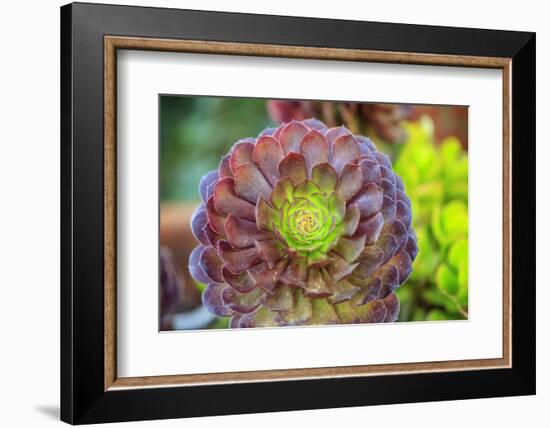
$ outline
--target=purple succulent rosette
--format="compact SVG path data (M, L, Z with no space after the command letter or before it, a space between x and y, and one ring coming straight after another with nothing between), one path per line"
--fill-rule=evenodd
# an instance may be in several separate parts
M415 233L411 226L411 208L400 178L394 173L389 158L378 151L368 138L353 134L344 127L329 128L314 118L265 129L258 137L239 140L221 161L218 169L209 172L200 180L199 189L202 202L191 219L192 232L200 243L191 254L189 264L190 273L199 282L207 284L203 297L203 305L216 316L231 317L230 328L394 322L399 314L399 302L394 292L409 276L418 250Z

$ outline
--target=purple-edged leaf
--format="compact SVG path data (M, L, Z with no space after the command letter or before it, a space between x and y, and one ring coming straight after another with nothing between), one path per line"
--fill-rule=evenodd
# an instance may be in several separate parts
M404 190L404 184L401 177L395 174L394 175L395 179L396 189L400 190Z
M342 195L342 196L346 201L351 199L362 189L363 185L363 177L360 166L352 164L348 164L344 166L343 170L336 187L336 192Z
M332 214L337 214L339 219L343 219L345 215L346 211L346 203L343 197L339 193L335 192L330 195L329 200L329 209Z
M293 193L293 197L296 198L308 199L314 194L319 192L318 188L311 180L307 179L301 183L297 186L295 188Z
M259 256L255 247L247 249L239 250L232 247L228 241L222 240L218 242L218 252L225 265L233 274L237 274L255 265L261 261ZM220 270L220 276L221 274L221 268Z
M377 162L372 161L367 159L360 161L360 166L362 171L364 183L372 183L379 184L381 178L381 174L380 167Z
M380 268L375 274L381 281L382 285L380 291L380 297L385 297L389 294L393 292L399 285L399 274L398 269L393 265L389 263Z
M218 241L224 238L223 236L214 231L210 225L211 224L207 224L203 229L204 232L208 240L210 246L216 247Z
M231 153L230 164L231 170L234 173L237 168L242 165L252 162L252 155L254 147L254 139L243 139L236 143L233 147Z
M356 310L360 317L362 322L367 323L380 323L384 322L386 315L386 307L382 300L374 300L362 306L356 306Z
M403 284L408 278L412 272L412 261L408 253L404 251L401 251L391 259L389 263L393 264L396 268L398 272L399 280L398 279L399 284Z
M331 262L331 261L324 252L310 252L307 256L307 264L309 267L313 267L318 268L325 266ZM334 241L329 247L329 249L333 246L337 244Z
M200 246L196 246L189 256L188 265L189 272L193 279L200 283L207 284L211 281L209 277L205 274L200 265L200 261L201 255L205 248L206 247Z
M377 241L379 237L384 224L384 220L381 213L377 213L377 214L360 222L355 233L356 236L363 235L366 237L365 245L371 245Z
M354 272L354 276L361 278L368 278L384 261L384 252L381 250L373 248L369 248L368 250L369 251L365 250L359 259L359 264Z
M197 207L192 216L190 221L191 225L191 229L193 234L197 241L206 246L210 244L210 242L203 228L207 225L208 220L205 206L201 204L201 205Z
M265 136L259 138L256 143L252 155L253 159L272 186L278 181L279 177L278 164L284 156L283 150L278 140L272 137Z
M244 271L238 274L233 274L225 265L222 269L222 275L226 283L230 285L233 288L242 293L246 293L251 291L257 284L248 271Z
M222 267L223 263L216 251L214 247L206 247L200 256L199 264L201 268L206 275L211 280L208 282L212 282L223 283L224 281L221 272Z
M338 281L350 275L357 267L359 263L349 263L343 258L333 251L330 254L331 263L327 267L328 272L333 279L333 281Z
M254 246L256 242L270 238L272 234L258 230L256 223L236 217L230 214L226 219L224 228L226 233L227 238L232 247L237 248L246 248Z
M251 163L248 163L240 166L234 170L234 184L235 192L238 196L243 198L254 204L257 202L259 197L261 196L265 199L269 199L271 194L272 188L264 176L257 167L257 166Z
M383 194L377 184L370 183L354 202L358 205L361 215L362 219L370 217L375 214L379 212L382 208L383 204Z
M326 297L331 295L332 291L329 284L326 283L324 278L319 269L315 268L308 269L306 285L304 289L304 296L311 297Z
M286 177L277 182L275 186L271 195L271 201L273 205L277 208L281 208L285 202L291 202L294 190L294 186L290 178Z
M266 307L273 311L290 311L293 307L294 301L293 290L288 286L281 285L275 290L273 295L270 295L266 297L264 304Z
M395 175L391 169L384 165L380 165L381 176L382 178L387 180L391 182L395 187L396 183Z
M339 176L345 165L356 162L360 159L361 155L358 143L352 135L344 135L339 137L334 141L330 163L334 168Z
M394 221L386 225L383 230L382 234L388 233L392 234L396 240L398 245L398 249L402 249L406 243L408 238L408 231L404 224L398 220L394 220Z
M360 145L360 147L362 154L369 154L376 151L376 147L370 138L360 135L355 135L356 140L357 140Z
M308 323L310 325L323 325L338 324L339 319L333 306L326 299L320 298L312 299L312 314L311 318Z
M277 139L278 141L281 132L284 128L286 125L286 123L282 123L281 125L277 127L271 135L273 137Z
M334 304L335 303L343 302L343 301L351 299L360 289L354 285L346 279L344 279L339 281L335 284L333 296L329 297L329 301Z
M345 215L343 220L344 230L343 234L349 237L353 236L357 230L359 224L360 218L360 212L359 208L356 204L352 204L347 206Z
M281 244L275 239L268 239L270 240L256 241L255 244L258 254L263 261L266 262L271 269L277 261L278 262L284 254L281 248Z
M269 136L273 135L273 134L277 128L273 127L268 127L261 131L259 135L257 136L260 137L265 136Z
M224 156L223 156L220 162L218 169L219 174L219 178L232 177L232 173L231 169L230 164L231 155L229 154Z
M380 181L380 186L385 196L387 196L394 200L395 200L396 196L396 192L395 185L388 180L384 178Z
M242 315L239 321L239 327L242 328L265 327L275 327L279 325L278 317L279 318L278 312L271 311L263 306L259 306L256 310L248 314Z
M207 187L206 194L207 200L211 198L214 194L214 188L218 181L219 180L216 180Z
M305 259L293 259L290 263L282 275L281 274L280 280L286 284L293 286L300 287L305 286L307 275L307 264Z
M283 127L279 135L279 141L280 141L285 154L288 154L292 152L299 153L300 149L300 142L303 137L308 131L307 127L296 121L292 121Z
M273 208L264 200L260 199L257 204L255 211L255 218L257 226L260 230L267 231L274 231L274 226L279 220L279 213Z
M304 156L298 153L292 152L287 155L279 162L278 166L279 172L281 177L288 177L292 181L294 185L297 185L303 181L307 178L307 174L305 161Z
M212 170L206 174L202 177L199 183L199 192L202 202L206 202L211 195L208 195L208 188L216 182L219 178L219 174L217 170Z
M207 213L208 221L213 230L221 235L225 234L224 224L225 224L226 217L219 214L215 208L214 197L210 197L206 204L206 209Z
M366 238L365 235L361 235L355 238L348 238L343 236L339 239L338 243L334 248L334 252L337 253L349 263L354 262L362 252L365 247L365 242Z
M324 163L315 166L312 171L312 180L319 188L323 193L328 194L332 193L336 187L338 179L336 172L328 163Z
M223 301L221 296L223 291L226 286L225 284L210 284L204 291L202 295L202 299L203 305L207 310L215 315L222 317L232 315L234 312L224 305Z
M232 214L236 216L250 220L255 220L255 207L250 203L240 198L235 194L234 187L234 180L231 178L224 178L217 183L214 189L214 203L216 211L223 215L227 215Z
M283 251L292 259L307 259L307 257L299 254L299 252L288 247L284 246ZM278 229L275 229L274 233L280 241L284 241L285 238L282 236Z
M336 127L328 129L325 134L325 138L326 138L329 144L329 149L331 152L330 148L336 139L341 136L347 135L351 135L351 133L348 129L343 126L339 126L341 127Z
M265 293L260 288L256 288L247 293L242 293L231 287L225 287L222 292L221 297L224 305L236 313L245 314L252 312L260 305Z
M384 217L384 221L386 222L390 222L391 221L395 218L397 206L395 200L385 195L383 198L382 208L381 211Z
M302 325L306 324L310 320L312 313L311 299L303 296L303 289L295 289L294 292L294 304L291 310L281 313L283 317L285 324L293 326Z
M310 130L302 139L300 145L300 150L304 157L306 162L306 165L309 176L311 176L311 172L313 167L318 164L327 163L329 150L328 147L328 143L323 135L319 132L315 130Z
M323 134L327 131L327 126L322 122L321 121L314 118L308 118L310 119L305 119L302 123L311 128L323 133Z
M413 231L412 228L409 232L409 236L406 244L404 250L409 255L410 259L414 261L418 253L418 248L416 236Z
M342 302L334 304L334 308L336 312L341 324L351 324L360 323L361 321L359 316L355 310L354 306L348 301L342 301Z
M353 284L359 287L362 290L356 294L352 299L353 303L358 306L361 306L371 301L379 298L380 290L382 286L382 281L378 278L373 276L366 279L361 279L355 276L350 276L349 281Z
M398 318L399 313L400 309L400 303L398 297L394 294L389 294L383 301L386 308L386 314L384 322L395 322Z
M270 294L272 293L275 288L280 277L286 268L288 264L287 258L282 258L273 268L269 268L266 263L261 263L253 267L248 271L253 278L257 285Z
M379 164L377 159L374 154L375 153L371 153L362 156L361 161L368 161L372 163L376 163L377 165Z
M411 226L412 220L412 212L410 208L403 202L399 200L397 201L396 210L396 216L395 218L400 221L408 228Z
M390 234L381 235L379 239L376 244L376 247L384 253L384 257L383 261L386 262L395 255L399 247L398 243L394 236Z
M411 203L410 199L405 193L402 189L396 189L396 199L404 203L410 208L411 208Z
M390 169L392 169L392 165L390 159L389 161L389 157L384 154L380 152L375 152L374 154L379 164L387 167Z

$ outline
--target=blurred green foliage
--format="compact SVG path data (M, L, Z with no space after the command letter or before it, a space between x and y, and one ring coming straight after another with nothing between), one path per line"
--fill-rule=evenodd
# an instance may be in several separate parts
M413 223L418 237L419 253L414 263L411 277L404 287L398 290L401 303L400 321L415 320L467 319L468 303L468 156L456 138L450 136L437 144L434 140L433 123L428 117L422 117L419 121L412 123L404 123L408 133L408 139L398 154L393 167L402 178L405 185L405 189L411 200L413 210Z
M165 96L160 96L160 156L161 160L160 177L160 195L161 201L173 200L186 201L198 200L198 183L205 172L217 168L221 158L235 142L244 137L254 137L265 128L272 125L266 113L265 100L259 99L181 96Z
M458 140L452 137L434 142L434 123L426 116L415 122L401 122L409 137L404 144L389 145L375 140L378 149L391 157L396 171L402 178L413 207L413 222L418 237L419 253L414 263L412 276L397 292L401 302L399 321L442 320L467 318L468 304L468 156ZM160 201L198 201L198 182L205 172L217 168L221 158L235 142L242 138L256 136L263 129L273 125L266 112L266 100L259 99L177 96L160 96ZM225 328L221 319L210 327Z

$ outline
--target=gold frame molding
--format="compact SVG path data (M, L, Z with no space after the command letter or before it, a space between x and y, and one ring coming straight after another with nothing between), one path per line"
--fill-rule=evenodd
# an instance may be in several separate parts
M511 185L512 181L511 156L511 58L486 57L373 51L364 50L255 44L110 36L104 36L104 330L104 390L131 388L202 385L209 384L291 380L314 378L354 377L375 375L507 368L511 367L511 212ZM275 370L118 378L117 376L116 359L116 179L116 109L117 49L273 57L429 65L454 66L501 69L503 81L503 286L503 353L501 358L413 363Z

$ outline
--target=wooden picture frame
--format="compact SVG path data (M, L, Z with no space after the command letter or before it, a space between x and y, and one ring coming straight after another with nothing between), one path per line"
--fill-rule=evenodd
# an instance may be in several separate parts
M74 4L61 7L61 129L62 251L61 340L61 419L72 424L334 407L530 394L535 393L535 221L535 170L535 34L529 33L239 14L84 4ZM276 370L126 378L116 375L116 52L120 49L235 55L490 68L502 70L503 82L503 295L503 358L377 365Z

